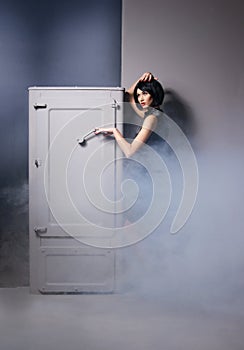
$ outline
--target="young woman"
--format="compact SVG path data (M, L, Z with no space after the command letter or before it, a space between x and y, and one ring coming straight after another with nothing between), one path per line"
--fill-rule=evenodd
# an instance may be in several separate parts
M126 91L129 101L136 112L143 120L142 126L131 142L128 142L117 128L96 128L95 134L99 134L102 133L106 135L113 135L124 155L129 158L141 148L143 144L148 143L153 131L157 128L158 122L158 118L162 117L162 113L156 113L161 111L160 108L164 98L164 91L161 85L151 72L146 72Z
M130 141L116 128L97 128L95 132L97 134L101 133L113 136L127 159L123 161L123 168L124 178L131 179L138 185L138 192L136 201L132 207L126 211L125 219L127 224L134 222L141 218L146 212L153 195L153 186L150 172L155 171L155 161L149 169L145 165L145 160L153 156L149 149L155 150L160 153L160 149L164 142L157 134L157 130L163 126L163 114L160 108L164 98L164 91L162 86L151 72L145 72L126 92L126 96L136 113L142 118L141 127L136 126L127 122L125 124L124 133L127 124L130 135Z

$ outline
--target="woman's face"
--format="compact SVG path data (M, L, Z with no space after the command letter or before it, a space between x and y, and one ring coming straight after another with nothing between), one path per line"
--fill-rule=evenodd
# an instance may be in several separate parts
M153 99L151 95L146 91L143 91L138 88L137 91L137 95L138 101L143 109L148 108L153 103Z

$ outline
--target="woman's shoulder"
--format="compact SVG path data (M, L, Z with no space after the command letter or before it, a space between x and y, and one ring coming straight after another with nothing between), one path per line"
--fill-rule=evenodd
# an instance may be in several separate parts
M152 108L145 113L144 125L152 125L151 128L154 132L158 132L164 128L165 116L165 115L163 111L164 110Z
M158 118L159 117L163 117L163 110L154 108L150 108L146 113L145 111L145 118L150 117L148 116L152 115Z
M143 121L142 128L151 130L151 131L155 130L156 127L158 123L158 120L156 116L152 114L150 114L146 116L145 117Z

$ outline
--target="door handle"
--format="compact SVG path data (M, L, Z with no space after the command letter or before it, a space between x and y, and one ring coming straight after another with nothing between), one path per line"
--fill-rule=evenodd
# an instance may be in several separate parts
M86 138L92 134L95 133L96 129L95 128L93 129L82 137L81 139L77 139L78 143L82 146L84 146L86 143Z

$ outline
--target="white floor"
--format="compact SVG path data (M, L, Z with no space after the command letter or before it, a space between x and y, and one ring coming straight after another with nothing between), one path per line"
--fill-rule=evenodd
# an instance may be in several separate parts
M79 350L118 350L122 349L131 350L137 349L142 350L234 350L244 350L244 320L240 315L219 313L215 311L193 308L189 309L186 305L170 305L159 298L145 297L133 294L85 295L30 295L28 288L19 288L15 289L0 289L0 350Z

